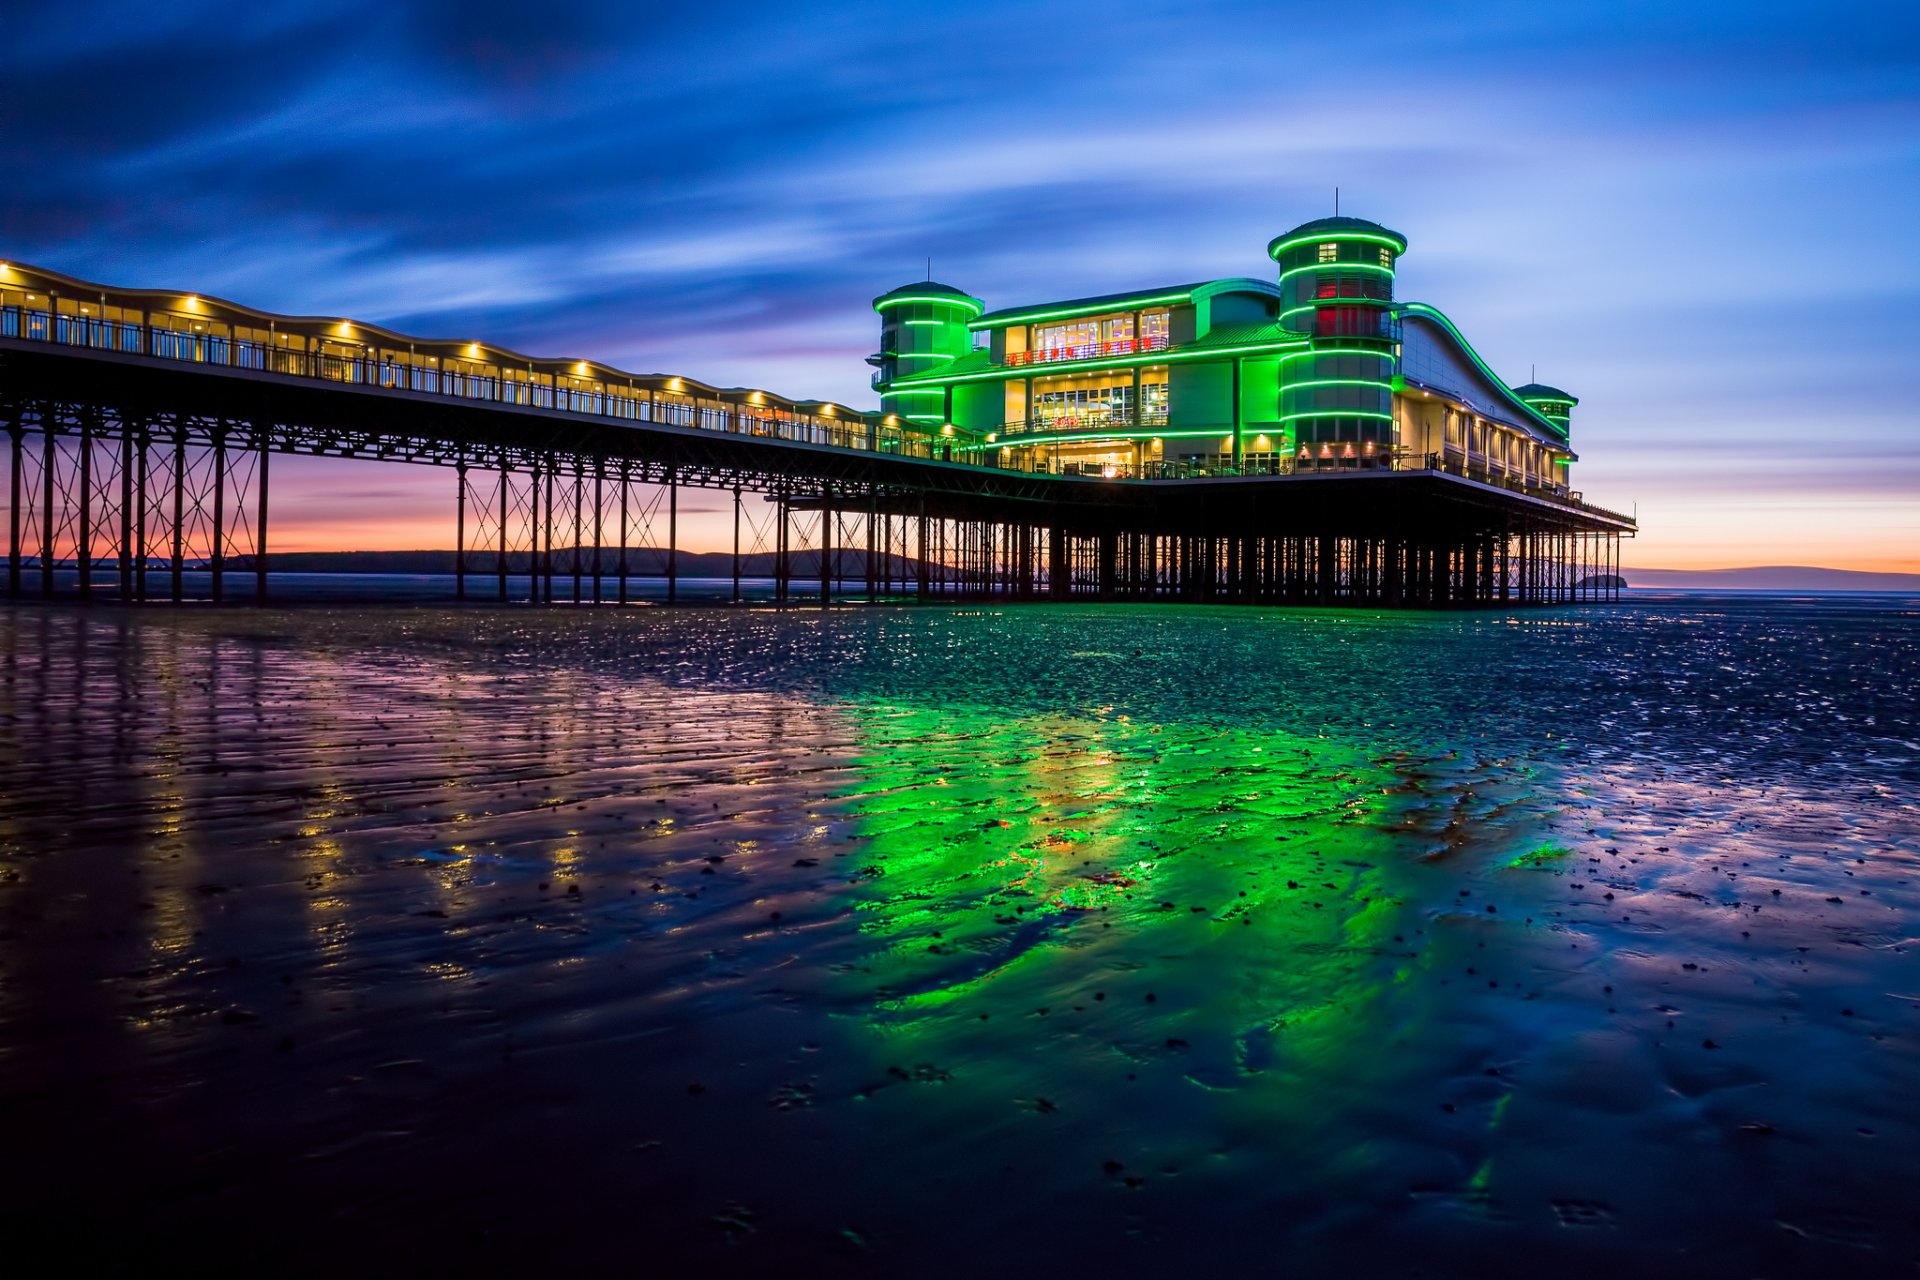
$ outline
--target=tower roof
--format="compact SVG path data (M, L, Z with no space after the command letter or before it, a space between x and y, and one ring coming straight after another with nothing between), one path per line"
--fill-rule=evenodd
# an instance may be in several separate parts
M1403 235L1371 220L1344 216L1330 216L1303 223L1271 241L1268 250L1270 256L1276 256L1284 244L1305 239L1379 238L1388 240L1394 247L1396 254L1405 252L1408 242Z
M1514 395L1525 401L1544 400L1564 401L1570 404L1579 404L1578 398L1560 389L1545 384L1530 383L1513 388Z
M884 293L873 300L873 304L877 311L890 301L905 301L911 299L934 301L949 301L970 306L977 316L984 308L984 304L978 299L957 288L940 282L922 281L901 286Z

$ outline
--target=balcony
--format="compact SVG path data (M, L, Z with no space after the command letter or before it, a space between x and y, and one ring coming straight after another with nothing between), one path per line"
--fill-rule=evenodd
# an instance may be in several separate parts
M1156 335L1142 339L1127 339L1065 347L1044 348L1006 354L1004 365L1012 367L1060 362L1068 362L1129 355L1164 350L1171 344L1165 335Z

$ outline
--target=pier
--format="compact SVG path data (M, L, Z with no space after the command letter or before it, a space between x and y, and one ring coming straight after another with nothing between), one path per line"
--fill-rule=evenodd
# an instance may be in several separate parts
M676 600L680 494L687 488L725 494L733 503L733 600L740 601L744 558L772 556L777 602L826 605L844 600L1173 601L1222 604L1455 608L1572 604L1617 599L1619 541L1635 522L1557 486L1529 483L1446 452L1386 457L1366 470L1294 470L1283 458L1254 465L1239 457L1138 473L1065 474L999 465L993 451L962 452L897 417L664 375L631 375L588 361L532 359L476 343L426 342L351 321L277 316L194 295L112 289L12 263L0 277L0 414L9 501L6 595L177 603L190 597L188 575L204 572L212 601L233 599L236 574L252 577L249 599L268 600L275 457L298 455L440 466L456 491L456 578L461 599L538 604L622 604L641 558Z

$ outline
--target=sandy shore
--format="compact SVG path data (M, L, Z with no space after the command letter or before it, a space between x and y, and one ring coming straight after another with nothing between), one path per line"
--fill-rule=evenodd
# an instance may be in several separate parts
M14 1238L54 1236L87 1263L145 1267L170 1254L291 1271L555 1266L946 1275L1223 1264L1265 1275L1908 1275L1916 1255L1916 859L1920 857L1920 621L1909 611L1676 604L1507 619L1156 609L672 613L0 610L0 1153Z

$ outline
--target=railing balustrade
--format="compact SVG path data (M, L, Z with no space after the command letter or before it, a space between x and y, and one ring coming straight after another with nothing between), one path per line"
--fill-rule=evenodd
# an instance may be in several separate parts
M82 347L186 363L211 364L279 375L617 419L924 458L936 457L935 446L884 425L871 433L864 421L829 421L801 416L659 399L637 389L565 385L564 375L550 383L501 373L480 373L386 355L297 350L225 335L10 306L0 308L0 337Z

